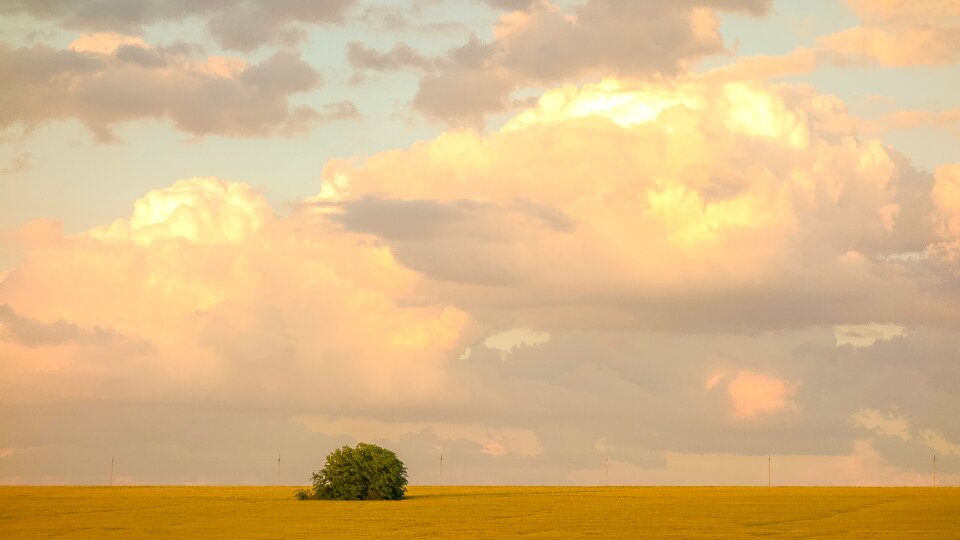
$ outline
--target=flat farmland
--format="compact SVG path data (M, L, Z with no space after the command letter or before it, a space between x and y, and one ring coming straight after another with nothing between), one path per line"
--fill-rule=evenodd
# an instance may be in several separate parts
M367 502L299 501L293 498L294 487L38 487L0 486L0 538L66 537L116 538L149 537L317 538L366 536L423 538L476 536L595 537L775 537L960 538L960 488L702 487L521 487L411 486L406 500Z

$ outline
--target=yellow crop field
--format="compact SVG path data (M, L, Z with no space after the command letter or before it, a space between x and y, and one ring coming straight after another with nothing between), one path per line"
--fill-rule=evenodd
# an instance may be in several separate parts
M0 538L25 538L55 536L108 538L165 537L317 538L367 536L434 537L494 536L577 537L805 537L960 538L960 488L785 488L697 487L411 487L404 501L363 502L295 501L292 487L0 487Z

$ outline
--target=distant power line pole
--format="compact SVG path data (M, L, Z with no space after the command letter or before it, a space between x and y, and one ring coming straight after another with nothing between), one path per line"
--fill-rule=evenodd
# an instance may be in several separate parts
M115 457L111 455L110 481L110 486L114 486L114 469Z
M933 487L937 487L937 480L936 459L936 454L934 451L933 458Z
M772 456L768 454L768 487L772 487Z
M281 457L280 454L278 454L277 465L277 485L282 485L281 461Z
M439 472L440 479L439 483L443 484L443 455L442 453L440 454L439 463L440 467Z
M604 456L604 483L605 485L609 485L609 461L608 457Z

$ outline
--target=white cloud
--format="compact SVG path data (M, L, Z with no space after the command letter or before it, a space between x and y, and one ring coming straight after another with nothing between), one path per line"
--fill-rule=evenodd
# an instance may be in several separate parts
M906 330L904 326L895 324L890 324L868 323L870 324L852 325L838 325L832 326L836 341L836 346L850 345L856 348L862 348L869 347L880 341L889 341L897 337L901 337L906 335Z
M886 413L886 415L875 409L861 409L852 415L854 423L880 435L896 437L906 441L912 439L909 423L907 419L893 412Z
M548 332L539 332L526 328L520 327L509 330L488 336L483 342L486 347L492 349L499 351L501 359L505 359L513 350L523 346L534 347L550 342L551 336Z
M960 456L960 444L948 441L942 434L930 429L928 429L921 432L920 437L923 442L938 454L943 455L953 455Z

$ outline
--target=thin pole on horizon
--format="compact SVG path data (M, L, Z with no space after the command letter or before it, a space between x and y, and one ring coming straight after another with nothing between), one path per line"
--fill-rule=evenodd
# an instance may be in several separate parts
M110 486L114 486L114 469L115 457L111 455L110 481Z
M443 455L444 454L440 453L440 482L442 485L443 481Z
M604 456L604 483L605 485L609 485L609 460L607 456Z
M937 488L937 479L936 458L936 454L934 451L933 458L933 487Z
M282 485L281 463L281 456L278 452L277 465L277 486Z
M772 455L768 455L768 487L772 487Z

